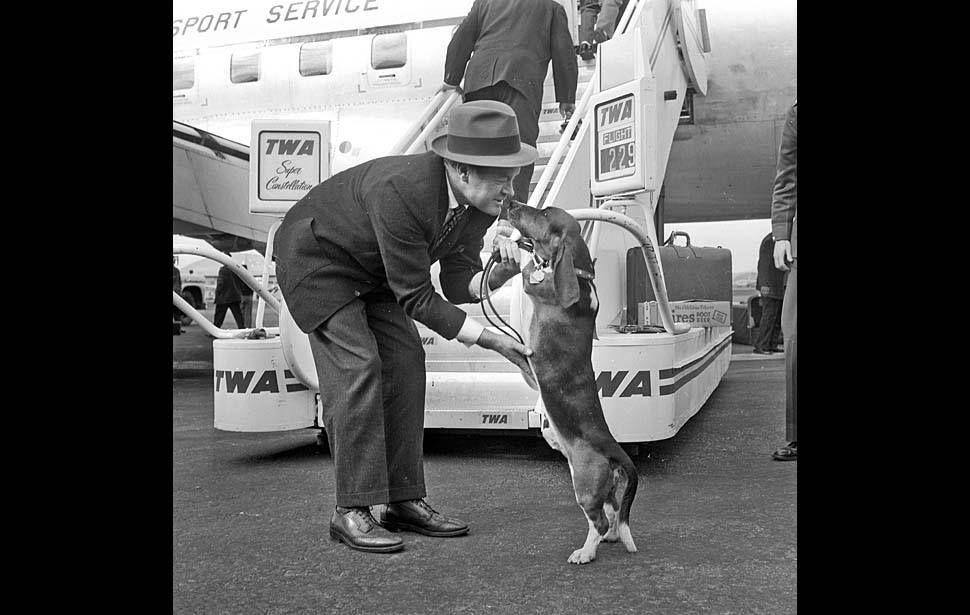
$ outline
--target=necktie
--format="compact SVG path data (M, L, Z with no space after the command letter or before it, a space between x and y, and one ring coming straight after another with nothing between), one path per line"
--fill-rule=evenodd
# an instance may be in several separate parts
M470 207L458 205L460 206L454 210L449 210L450 216L446 220L439 233L433 242L430 251L431 254L435 253L449 234L453 231L457 224L467 212Z

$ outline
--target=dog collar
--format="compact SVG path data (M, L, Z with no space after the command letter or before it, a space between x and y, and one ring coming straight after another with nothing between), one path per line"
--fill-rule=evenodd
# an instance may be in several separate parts
M532 252L532 259L536 270L541 270L546 273L551 272L551 266L548 260L544 260L539 258L536 253ZM593 273L578 268L574 268L575 275L581 279L591 281L596 278Z

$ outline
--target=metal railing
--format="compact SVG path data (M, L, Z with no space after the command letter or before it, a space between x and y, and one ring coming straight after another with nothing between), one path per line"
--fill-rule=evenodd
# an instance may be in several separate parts
M436 129L453 105L461 99L461 90L442 89L437 92L416 121L391 149L388 155L410 154L415 153L421 145L425 143L429 135Z
M540 209L545 206L543 197L547 187L558 171L559 164L568 149L580 120L587 115L590 99L598 87L600 67L598 61L572 116L563 130L556 147L548 160L542 173L528 201L529 206ZM637 0L631 0L621 16L613 37L623 34L633 19L635 13L643 8L644 3ZM576 134L575 139L578 141L583 138L583 134Z
M625 229L634 235L641 244L641 252L647 267L648 277L653 289L657 302L660 316L665 330L672 335L679 335L687 332L692 328L687 323L674 323L669 303L666 288L656 249L648 235L636 221L621 213L607 209L599 208L584 208L568 210L577 220L588 220L605 222L617 225ZM618 204L615 200L612 205Z
M209 246L177 246L173 247L173 254L191 254L214 260L227 266L257 294L263 302L268 303L278 314L280 311L280 303L251 273L240 264L236 262L228 255ZM266 328L259 326L241 329L224 329L216 326L177 293L173 290L173 305L195 321L212 336L222 339L245 338L258 329L263 329L269 334L279 335L278 327ZM258 325L262 324L261 313L257 318ZM266 268L264 268L264 280L268 280Z

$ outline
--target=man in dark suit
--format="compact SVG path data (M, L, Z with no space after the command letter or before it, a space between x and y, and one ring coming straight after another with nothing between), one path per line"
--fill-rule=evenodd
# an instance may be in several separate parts
M770 232L763 239L760 245L756 286L759 292L761 304L761 317L753 338L754 354L769 354L782 351L773 345L780 328L780 315L783 302L785 286L785 272L775 267L774 256L774 240Z
M242 329L246 325L242 314L240 285L244 284L228 266L224 265L219 269L215 293L215 311L213 321L216 327L221 327L228 309L232 312L238 328Z
M774 257L775 265L778 269L789 272L782 306L782 322L786 367L786 439L790 442L775 451L772 457L777 460L797 460L797 98L787 113L778 158L771 211L772 233L775 240Z
M514 109L518 122L522 142L535 147L537 141L544 83L550 61L553 65L556 100L562 117L567 120L574 111L578 74L577 61L565 11L555 0L476 0L467 15L454 33L447 50L443 89L456 89L464 76L464 101L494 100L506 103ZM528 200L534 164L523 167L514 185L516 199L524 202Z
M426 504L422 454L425 390L425 353L413 320L417 320L445 338L498 351L531 377L526 358L531 350L505 336L487 331L453 303L479 302L484 234L510 197L518 167L535 161L536 149L521 143L513 109L490 100L456 105L449 114L448 133L433 140L431 153L378 158L338 173L314 188L288 211L276 236L277 277L285 301L296 324L308 334L320 384L323 417L335 468L336 508L330 520L330 536L361 551L390 552L404 548L400 538L384 529L403 529L441 538L467 534L467 524L440 514ZM518 248L505 237L495 240L503 259L487 281L491 289L498 288L519 271ZM429 269L436 260L441 262L440 284L447 301L433 290ZM371 514L370 505L387 503L379 523Z

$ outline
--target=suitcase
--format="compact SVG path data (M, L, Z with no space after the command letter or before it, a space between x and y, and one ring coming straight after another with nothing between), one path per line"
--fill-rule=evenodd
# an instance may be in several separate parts
M696 299L732 302L733 297L731 252L727 249L712 247L696 247L691 245L689 236L683 232L673 232L659 251L664 273L669 301ZM656 299L647 275L646 266L641 249L637 247L629 249L626 256L627 274L627 324L636 324L637 303ZM675 246L672 241L676 235L686 238L687 246Z

